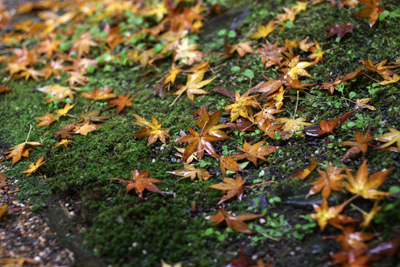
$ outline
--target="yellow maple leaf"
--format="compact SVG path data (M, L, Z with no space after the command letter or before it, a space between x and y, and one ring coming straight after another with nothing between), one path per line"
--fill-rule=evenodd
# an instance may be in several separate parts
M87 136L88 133L93 131L97 130L98 127L102 125L103 124L92 124L88 121L86 121L86 123L80 126L76 126L76 128L74 130L75 133L78 133L82 135Z
M53 84L55 85L51 85L35 89L37 90L47 94L53 95L55 97L46 99L46 102L49 103L54 101L55 100L62 101L64 98L69 97L73 102L74 98L74 94L77 94L73 91L72 91L70 87L64 87L57 84Z
M57 116L61 117L62 116L66 115L67 114L69 110L73 108L75 104L71 105L68 102L63 109L60 109L56 110Z
M45 161L43 161L44 157L43 155L41 158L39 158L37 162L31 163L29 165L29 169L26 170L20 173L27 173L27 177L28 176L33 173L36 172L39 167L45 163Z
M253 33L250 37L252 39L258 39L266 37L272 32L273 32L278 25L275 24L277 23L273 20L272 20L266 25L268 26L263 26L261 25L257 27L257 32Z

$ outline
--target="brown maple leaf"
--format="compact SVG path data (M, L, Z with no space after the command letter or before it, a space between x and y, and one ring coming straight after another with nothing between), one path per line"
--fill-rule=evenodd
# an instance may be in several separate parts
M136 168L133 172L132 177L133 175L133 181L131 180L126 180L118 178L109 178L106 180L118 180L123 182L127 184L126 191L125 195L126 194L128 194L130 190L135 189L135 191L139 196L140 199L143 199L143 191L146 189L150 191L155 193L164 194L154 183L158 183L162 182L161 180L153 178L148 178L148 177L150 170L139 172Z
M55 139L72 139L71 131L75 128L75 124L66 124L61 130L54 132L55 136Z
M341 174L344 169L342 168L336 167L329 164L327 168L326 172L318 169L318 171L321 176L314 182L310 184L313 185L308 194L307 198L322 191L322 197L326 199L330 196L332 190L342 192L344 192L342 185L342 181L346 176L345 174Z
M252 232L244 222L245 221L249 220L253 220L257 218L265 216L265 214L240 214L236 216L229 214L225 211L225 207L221 207L223 208L219 209L217 214L206 216L205 219L212 221L216 225L224 221L226 222L227 226L233 229L234 230L242 233L251 234Z
M279 129L283 127L285 123L278 123L274 124L267 118L263 120L258 117L257 116L256 121L257 123L260 130L261 130L264 132L263 136L268 135L270 138L275 139L276 139L275 134L276 131L279 135Z
M198 180L208 180L211 176L205 168L196 168L192 165L191 165L184 163L184 169L182 169L174 171L167 171L167 173L170 173L178 176L182 176L183 177L177 180L179 180L187 178L191 178L191 180L193 180L197 177L196 176L200 179Z
M324 30L329 32L328 33L325 37L326 38L328 38L334 35L337 35L337 37L341 38L345 37L344 36L347 32L353 34L354 37L354 33L352 27L355 24L353 23L343 23L345 24L337 25L339 24L334 24L334 25L324 29Z
M117 106L116 111L117 115L118 114L127 106L131 107L133 105L131 101L133 100L133 97L129 98L129 93L124 96L125 95L118 95L118 99L111 100L108 102L109 106L107 109L113 107Z
M26 170L20 173L24 173L28 174L25 176L28 176L33 173L36 172L39 167L45 163L45 161L43 161L44 157L43 155L42 157L37 160L37 162L30 163L29 165L29 169Z
M7 86L0 85L0 94L3 93L7 93L11 91L12 90L14 89Z
M208 134L209 129L202 131L200 135L193 129L189 127L186 128L190 131L190 135L186 135L176 140L176 142L184 143L187 142L189 143L184 152L182 158L185 162L196 150L197 152L197 156L200 160L204 154L204 150L205 150L214 157L218 157L213 146L209 143L217 141L222 140L222 138L214 136Z
M343 160L350 158L354 158L355 156L361 152L362 152L364 157L367 151L368 147L368 143L373 139L373 137L370 133L370 129L368 127L368 129L365 135L364 135L360 132L355 132L354 135L355 141L347 141L339 143L339 144L348 146L352 146L345 154L343 157Z
M368 17L368 21L371 29L378 19L380 15L385 9L379 7L380 1L381 0L359 0L359 3L363 5L368 6L362 10L357 14L352 15L352 16L363 17Z
M250 144L245 141L245 142L242 148L238 147L238 149L245 153L243 154L234 154L229 157L241 159L245 158L252 162L257 166L257 160L260 159L269 162L264 156L268 155L272 153L277 149L280 147L272 146L268 145L264 146L262 145L266 142L265 141L261 141L253 145Z
M236 196L241 200L242 199L244 187L243 186L246 181L246 179L242 180L242 178L239 173L236 173L236 179L228 178L224 178L222 183L220 183L208 186L205 188L211 188L219 190L226 191L226 195L222 196L221 200L219 201L217 205L221 204L223 202Z
M148 143L147 145L149 146L154 143L155 143L159 138L161 142L165 144L166 142L165 137L170 137L167 129L162 128L162 124L163 120L158 121L155 117L156 116L152 115L152 123L150 123L146 122L145 125L143 121L138 121L133 125L138 125L145 126L145 128L140 130L136 133L131 136L140 137L145 137L149 136Z
M371 174L369 180L368 177L367 160L365 160L360 167L357 172L356 178L355 179L350 170L345 166L346 171L347 175L348 183L344 183L347 190L354 194L359 195L366 199L378 199L383 196L387 196L391 193L379 191L375 190L383 183L391 169L385 169L381 171Z
M236 120L235 123L230 122L226 124L228 129L227 129L226 133L228 134L236 130L239 132L253 131L257 130L255 128L251 127L254 124L249 121L245 119L240 118Z
M286 51L288 49L285 47L278 47L278 42L277 42L273 45L267 42L267 44L261 44L263 48L258 48L256 52L256 53L260 54L261 58L261 61L264 66L264 68L266 68L273 65L277 65L281 67L282 65L281 60L282 62L283 58L282 52Z
M226 169L227 170L235 172L243 171L242 169L237 162L232 157L228 156L229 157L222 156L219 158L220 164L220 168L223 175L222 179L223 178L225 178L226 173Z

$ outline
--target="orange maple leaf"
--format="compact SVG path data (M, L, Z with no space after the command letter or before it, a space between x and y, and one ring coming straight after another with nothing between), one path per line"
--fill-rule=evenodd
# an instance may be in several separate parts
M356 222L357 220L345 215L340 215L346 205L348 201L339 205L331 207L328 207L328 203L327 199L323 198L322 201L321 206L314 204L312 205L317 213L311 214L310 215L311 218L316 219L322 232L324 230L328 223L337 228L342 229L344 227L340 224Z
M46 111L46 115L44 116L38 117L34 119L36 119L42 121L35 127L40 127L42 126L49 125L53 122L57 120L55 118L58 116L55 116L47 112Z
M129 93L124 96L125 95L118 95L118 99L111 100L107 103L110 105L107 109L112 107L117 106L116 111L117 115L118 114L127 106L131 107L133 105L131 101L133 100L133 97L129 98Z
M224 221L226 222L227 226L231 228L236 231L243 233L250 234L252 233L244 221L251 220L253 220L257 218L265 216L265 214L249 214L247 213L236 216L229 214L225 211L225 207L221 207L223 208L219 209L217 214L207 216L204 218L211 221L215 223L212 225L216 225Z
M367 160L365 160L360 167L357 172L356 178L355 179L350 170L345 166L346 171L347 175L348 183L344 183L347 190L354 194L359 195L366 199L378 199L383 196L387 196L391 193L379 191L375 190L385 181L387 175L391 169L385 169L381 171L371 174L369 180L368 177Z
M81 94L83 97L95 100L104 100L109 98L113 98L117 96L116 94L110 93L113 89L113 87L107 87L101 90L98 88L93 89L90 94L85 92L81 93Z
M127 184L126 191L125 195L126 194L128 194L130 190L135 189L135 191L139 196L140 199L143 199L143 191L146 189L152 192L163 194L165 194L153 183L158 183L162 182L161 180L153 178L148 178L148 177L150 170L139 172L136 168L133 172L133 181L131 180L126 180L118 178L109 178L106 180L118 180L123 182Z
M184 143L187 142L189 143L184 152L182 158L185 162L197 149L197 156L200 160L204 154L204 150L205 150L214 157L218 157L213 147L210 142L218 141L223 139L222 138L214 136L207 134L210 128L203 131L199 134L193 129L189 127L186 128L190 131L190 135L186 135L176 140L176 142Z
M78 59L81 58L82 54L84 53L88 54L90 50L90 47L97 46L99 46L93 40L92 42L93 38L92 35L89 33L84 33L79 36L72 42L72 46L70 54L77 53L77 57Z
M317 161L313 158L310 158L310 167L302 170L290 176L289 178L296 178L296 177L302 180L303 180L315 169L317 165Z
M347 176L344 174L340 174L342 173L344 169L333 166L330 163L327 167L327 168L326 172L321 170L317 170L321 176L314 182L310 184L314 186L310 189L310 190L307 196L308 197L318 193L322 191L322 197L327 199L330 195L332 190L337 191L344 192L343 188L342 187L342 180Z
M22 143L9 149L9 151L7 152L2 153L5 154L9 154L7 157L1 160L0 161L1 162L6 160L10 158L12 158L12 166L21 159L22 156L28 158L29 156L29 150L31 150L33 146L42 145L38 142L28 142L26 141Z
M252 162L257 166L257 160L260 159L269 162L264 156L268 155L274 152L274 151L279 148L275 146L270 146L268 145L264 146L262 145L266 142L265 141L261 141L253 145L250 144L245 141L245 142L242 148L238 147L238 149L245 153L243 154L234 154L229 157L243 159L245 158Z
M92 124L88 119L83 125L77 126L75 127L74 132L86 136L89 132L96 131L98 127L99 127L103 124Z
M228 178L224 178L222 183L220 183L208 186L205 188L211 188L219 190L226 191L226 195L222 196L221 200L219 201L217 205L218 205L227 200L236 196L241 200L242 199L244 187L243 186L246 181L246 179L242 180L242 178L239 173L236 173L236 179Z

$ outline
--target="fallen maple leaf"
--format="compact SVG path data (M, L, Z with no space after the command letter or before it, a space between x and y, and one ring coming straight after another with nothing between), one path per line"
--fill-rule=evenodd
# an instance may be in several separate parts
M110 106L106 108L110 108L116 106L117 106L116 111L117 115L118 114L127 106L131 107L133 105L131 101L133 100L133 97L129 98L129 93L124 96L125 95L118 95L118 99L110 100L108 103Z
M252 41L247 41L249 42L241 42L235 45L229 46L227 46L227 54L232 54L236 51L242 57L247 53L254 53L254 51L252 47L251 48Z
M180 96L180 95L186 91L188 98L192 101L194 101L194 94L207 94L207 92L202 89L199 89L205 86L214 80L217 76L207 80L203 80L204 75L206 71L204 70L200 70L202 71L198 71L193 74L189 75L187 79L186 85L182 86L177 92L173 93L173 95L178 95L177 97L171 105L172 106Z
M73 142L72 140L64 139L62 140L61 141L57 143L53 149L54 149L59 146L64 145L66 149L67 147L68 149L68 144Z
M315 65L316 64L319 62L323 62L323 56L326 52L322 50L323 48L314 38L315 46L316 47L312 47L308 50L313 54L311 54L305 59L310 60L314 60Z
M305 119L301 117L297 119L285 118L279 118L278 121L286 124L282 127L282 130L291 133L289 134L294 134L294 133L303 129L305 125L306 126L309 126L314 124L306 122L305 123ZM284 140L290 138L291 136L292 135L287 135L284 139L283 137Z
M200 62L204 60L202 59L205 55L201 52L195 50L200 46L197 44L190 44L189 46L189 38L185 38L181 40L179 45L175 48L174 53L173 60L176 61L180 59L182 63L188 65L192 65L195 61Z
M275 30L278 25L275 24L277 23L273 20L272 20L268 22L267 26L263 26L261 25L257 26L257 32L256 32L251 35L250 36L251 39L258 39L266 37L272 32Z
M320 227L321 231L323 231L327 225L328 223L337 228L342 229L344 227L340 224L346 223L350 223L358 221L358 220L345 215L340 215L344 208L347 203L347 202L343 203L340 205L335 206L331 207L328 207L328 202L326 198L323 198L322 201L321 206L319 206L315 204L313 204L314 209L317 213L310 214L310 217L317 220L317 222Z
M158 140L159 138L161 142L165 144L166 142L165 137L170 137L167 129L162 128L162 124L163 120L158 121L155 117L156 116L152 115L152 123L147 123L147 120L146 123L145 128L134 134L131 136L140 137L145 137L149 136L148 142L148 146L152 144ZM134 124L143 124L143 122L139 122L139 121Z
M208 129L210 135L222 138L223 139L231 139L226 133L220 130L220 129L229 127L225 124L221 125L217 125L219 122L221 115L222 111L221 109L215 112L214 112L210 117L206 108L205 107L201 114L201 120L194 120L200 129L204 130Z
M385 144L380 147L384 148L396 143L397 141L397 150L400 151L400 131L390 127L388 127L388 128L390 132L380 136L379 136L374 139L383 142L387 143Z
M0 94L3 93L7 93L11 91L12 90L14 89L7 86L0 85Z
M63 109L60 109L56 110L57 116L58 117L60 117L66 115L70 109L72 109L75 105L76 104L70 105L68 102Z
M5 204L1 206L0 209L0 220L2 216L5 212L8 206L8 204Z
M223 139L222 138L214 136L208 134L209 128L199 134L193 129L189 127L186 128L190 131L190 135L186 135L176 140L176 142L184 143L187 142L189 143L184 152L182 158L185 162L197 149L197 156L200 160L204 154L204 150L205 150L214 157L218 157L213 147L210 142L218 141Z
M245 142L242 148L238 147L238 149L245 153L243 154L234 154L229 157L241 159L245 158L252 162L257 166L257 159L260 159L269 162L264 156L268 155L272 153L277 149L280 147L272 146L268 145L264 146L262 145L266 142L265 141L261 141L253 145L250 144L245 141Z
M314 126L313 127L305 128L305 133L310 136L317 137L324 136L322 135L329 134L334 134L333 131L336 127L344 123L350 115L351 115L356 111L349 111L341 116L341 117L335 119L331 119L327 121L321 120L320 123L319 128Z
M328 31L328 34L324 37L326 38L330 37L336 34L338 38L343 38L344 36L347 32L353 34L354 37L354 33L352 27L355 24L353 23L346 23L344 24L340 24L342 25L335 24L332 26L325 29L323 30Z
M253 105L257 105L259 104L255 99L253 96L249 96L250 92L252 91L247 91L246 93L241 96L240 95L240 94L236 92L235 95L235 103L232 104L225 107L225 110L230 111L231 115L231 122L235 121L240 116L241 116L248 119L252 122L254 123L254 118L253 120L252 113L253 113L251 107Z
M221 207L223 208L219 209L217 214L207 216L204 218L211 221L215 223L212 225L216 225L224 221L226 222L227 226L231 228L236 231L243 233L250 234L252 233L248 227L244 222L245 221L249 220L253 220L257 218L265 216L265 214L240 214L236 216L229 214L225 211L225 207Z
M368 17L368 21L371 29L378 19L380 15L385 9L379 7L380 1L381 0L359 0L359 3L363 5L368 6L362 10L357 14L352 15L352 16L363 17Z
M374 111L377 109L375 107L367 104L372 98L368 98L360 99L357 98L356 103L354 109L358 111L360 111L365 108L367 108Z
M12 166L21 159L22 156L28 158L29 156L29 150L31 150L33 146L42 145L38 142L28 142L26 141L22 143L9 149L9 151L7 152L2 153L5 154L10 154L4 159L0 160L0 162L4 161L10 158L12 158Z
M226 191L226 195L222 196L221 200L219 201L217 205L218 205L227 200L236 196L241 200L242 199L244 187L243 186L246 181L246 179L242 180L242 178L239 173L236 173L236 179L228 178L224 178L222 183L220 183L208 186L205 188L211 188L219 190Z
M168 264L162 260L161 259L162 266L160 267L182 267L182 264L180 262L173 265Z
M258 48L256 52L256 53L260 54L261 58L261 61L264 66L264 68L266 68L273 65L277 65L281 67L283 58L282 52L286 51L288 47L278 47L278 42L277 42L273 45L267 42L267 44L261 44L263 48Z
M128 194L130 190L135 189L135 191L139 196L140 199L143 199L143 191L146 189L152 192L163 194L165 194L153 183L158 183L162 182L161 180L153 178L148 178L148 177L150 170L148 170L140 172L136 169L135 168L132 175L134 180L126 180L118 178L107 178L107 180L118 180L123 182L127 184L126 191L125 195L126 194Z
M46 111L46 115L44 116L38 117L34 119L36 119L42 121L37 125L36 126L36 127L40 127L42 126L49 125L53 122L57 120L55 118L58 116L55 116L47 112Z
M292 79L297 80L298 78L298 76L307 76L311 77L311 75L304 69L315 64L315 62L299 62L300 58L300 55L298 55L291 60L288 65L288 68L282 68L281 70L285 72L285 76L290 76Z
M83 125L75 126L74 132L86 136L89 132L96 131L98 127L99 127L103 124L93 124L89 122L91 121L86 121Z
M72 46L70 54L77 53L77 57L78 59L81 58L82 54L84 53L88 54L90 50L90 47L97 46L99 46L93 41L93 38L91 34L87 32L88 33L84 33L79 36L72 42Z
M342 173L344 169L333 166L330 163L327 167L327 168L326 172L318 169L319 170L317 170L321 176L314 182L310 184L314 186L310 189L310 190L307 196L307 198L322 191L322 197L326 199L330 196L332 190L341 192L345 192L344 191L342 187L342 180L347 176L344 174L340 174Z
M43 155L42 157L37 160L37 162L31 163L29 165L29 169L26 170L20 173L27 173L26 177L27 176L28 176L33 173L36 172L39 167L45 163L45 161L43 161L44 157Z
M370 178L368 179L367 159L362 164L360 168L358 169L357 174L355 179L350 170L345 166L346 171L347 175L348 183L344 183L347 190L354 194L359 195L366 199L378 199L383 196L387 196L391 193L378 191L376 189L383 183L387 175L391 169L385 169L381 171L371 174Z
M289 178L298 178L302 180L303 180L315 169L317 165L317 161L313 158L310 158L310 167L302 170L290 176Z
M345 154L343 157L343 160L350 158L352 158L358 154L358 153L362 152L364 156L367 151L368 147L368 143L373 139L373 136L370 134L369 127L365 135L359 132L354 132L354 137L356 141L347 141L339 143L341 145L352 146Z
M55 85L51 85L35 89L37 90L47 94L53 95L55 97L46 99L46 102L49 103L55 101L53 100L58 100L60 103L64 98L69 97L73 102L75 92L70 89L70 87L64 87L57 84L53 84Z
M205 168L196 168L192 165L191 165L184 163L184 169L182 169L174 171L167 171L167 173L170 173L178 176L182 176L183 177L177 180L179 180L187 178L191 178L191 180L193 180L197 177L196 176L200 179L198 180L208 180L211 176Z
M366 251L368 248L364 241L367 241L371 239L376 235L372 233L360 232L355 232L355 225L345 227L342 231L344 233L335 237L335 240L338 241L342 242L340 246L341 250L345 251L356 250Z
M86 98L93 99L94 101L99 100L104 100L109 98L113 98L117 96L116 94L110 93L113 89L113 87L107 87L101 90L98 88L93 89L90 94L85 92L81 93L82 96Z

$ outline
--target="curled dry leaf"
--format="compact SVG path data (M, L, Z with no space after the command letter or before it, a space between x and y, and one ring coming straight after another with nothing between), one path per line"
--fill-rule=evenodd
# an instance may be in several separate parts
M217 214L206 216L205 219L212 221L216 225L224 221L226 222L227 226L231 228L236 231L248 234L252 233L244 221L251 220L253 220L257 218L265 216L265 214L240 214L236 216L229 214L226 212L224 207L220 208L222 209L219 209Z
M302 170L290 176L289 178L298 178L302 180L303 180L308 177L309 174L315 169L317 165L317 161L313 158L310 158L310 167Z
M375 107L367 104L372 98L368 98L360 99L357 98L356 103L354 107L355 110L360 111L365 108L375 111L376 109Z
M390 127L388 127L390 133L387 133L381 136L375 138L375 140L377 140L381 142L384 142L387 143L381 146L383 148L388 147L393 144L397 143L397 149L400 153L400 131Z

